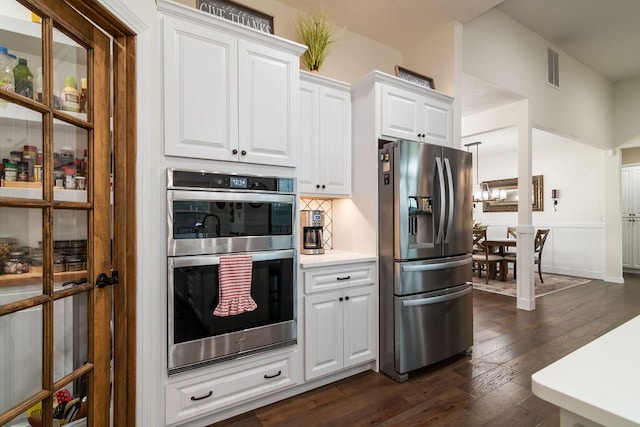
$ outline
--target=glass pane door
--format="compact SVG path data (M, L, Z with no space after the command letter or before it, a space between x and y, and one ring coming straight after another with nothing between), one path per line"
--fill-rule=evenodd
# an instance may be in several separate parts
M77 421L89 425L108 425L110 416L111 287L97 288L94 282L99 273L109 273L111 265L110 153L110 39L61 0L1 0L0 17L0 184L0 341L0 425L19 426L55 426ZM93 93L107 94L99 99Z

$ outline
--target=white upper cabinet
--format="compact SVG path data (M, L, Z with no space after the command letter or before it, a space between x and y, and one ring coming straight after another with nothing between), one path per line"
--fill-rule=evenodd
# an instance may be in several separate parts
M179 5L163 2L162 6L165 137L165 155L296 167L299 99L299 56L305 49L301 45L267 34Z
M452 146L452 129L453 111L452 100L444 97L440 93L428 94L429 89L425 89L417 87L413 90L406 90L387 83L380 86L380 108L381 112L380 123L380 135L427 142L445 146Z
M352 100L354 107L354 134L357 139L366 135L377 151L377 139L406 139L453 147L453 98L440 92L420 86L379 71L373 71L351 85Z
M621 212L623 216L640 216L640 166L623 166L621 170Z
M301 194L313 196L349 197L351 192L351 97L349 85L344 83L301 71L300 94L300 161L298 171L298 183Z

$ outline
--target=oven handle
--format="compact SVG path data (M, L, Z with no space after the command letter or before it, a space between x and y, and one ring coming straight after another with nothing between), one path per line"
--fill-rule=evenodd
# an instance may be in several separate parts
M247 202L271 202L294 203L296 195L250 193L213 191L192 191L168 190L168 197L169 201L210 201Z
M213 265L219 265L220 261L220 255L209 255L205 256L195 256L173 257L168 258L169 267L174 268ZM267 261L281 259L293 258L295 251L293 250L281 250L279 251L268 251L251 253L253 262Z

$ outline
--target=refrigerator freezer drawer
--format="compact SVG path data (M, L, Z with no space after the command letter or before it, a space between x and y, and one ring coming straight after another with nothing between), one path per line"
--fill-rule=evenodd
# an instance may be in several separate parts
M394 295L401 296L429 292L446 288L450 288L456 286L472 281L472 262L471 255L467 254L457 257L441 258L433 260L398 262L394 262Z
M402 374L429 365L469 349L473 345L472 298L472 286L469 284L440 291L406 297L395 297L395 309L396 313L395 326L396 345L395 352L395 372Z

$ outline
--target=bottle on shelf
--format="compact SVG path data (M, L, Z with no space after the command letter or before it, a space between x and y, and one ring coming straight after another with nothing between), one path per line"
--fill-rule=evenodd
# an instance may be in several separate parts
M87 79L82 77L81 82L80 103L80 112L83 113L87 113Z
M67 76L65 80L65 88L61 91L60 96L60 105L61 109L65 111L76 112L80 112L80 95L76 87L76 83L75 78L71 76Z
M36 88L35 91L35 100L39 102L43 102L43 86L42 67L38 67L37 69L37 73L35 83Z
M0 46L0 89L13 92L15 90L14 81L13 71L11 67L11 60L8 54L7 48L3 46Z
M26 58L18 58L18 64L13 70L14 78L15 92L30 99L34 99L34 88L33 75L28 67Z

